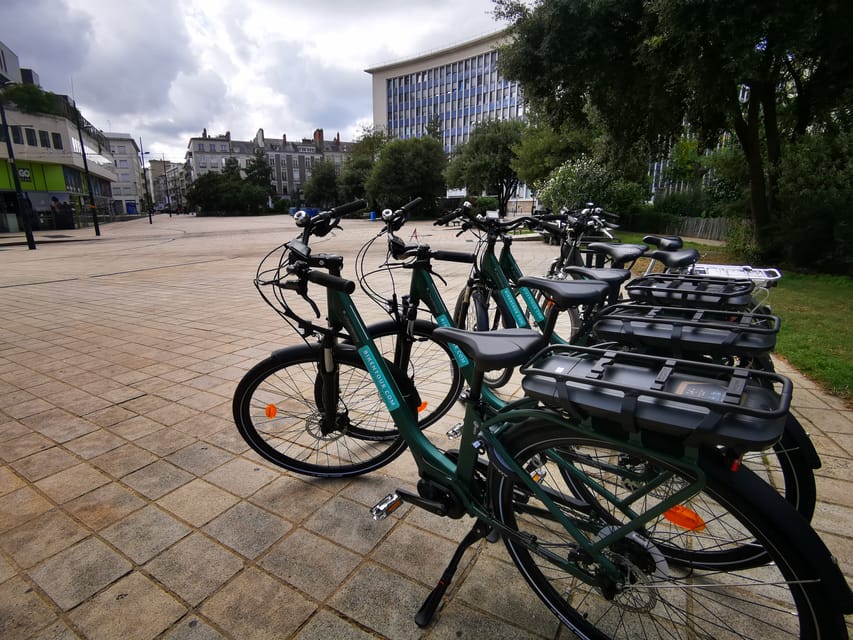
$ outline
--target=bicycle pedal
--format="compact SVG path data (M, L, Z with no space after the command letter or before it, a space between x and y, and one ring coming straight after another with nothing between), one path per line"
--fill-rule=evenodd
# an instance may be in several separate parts
M395 492L387 495L371 509L371 515L374 520L382 520L395 511L398 507L402 505L403 501L401 497L398 493Z
M447 438L453 440L457 439L461 436L464 424L461 422L454 425L448 430L446 434Z

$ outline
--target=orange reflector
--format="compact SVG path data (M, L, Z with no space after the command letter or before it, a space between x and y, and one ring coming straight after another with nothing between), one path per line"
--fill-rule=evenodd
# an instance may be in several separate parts
M268 418L272 418L276 417L277 414L277 410L276 406L272 404L268 404L265 409L265 413Z
M418 406L417 411L418 413L422 412L427 408L428 402L424 401Z
M677 526L690 531L704 531L706 526L704 520L694 511L681 505L677 505L664 512L664 517Z

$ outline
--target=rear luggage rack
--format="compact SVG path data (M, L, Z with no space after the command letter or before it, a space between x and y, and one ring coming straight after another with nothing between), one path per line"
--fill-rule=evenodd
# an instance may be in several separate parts
M747 265L734 265L697 263L693 267L691 273L696 276L752 280L757 286L766 287L775 286L782 276L781 272L777 269L773 268L757 268Z
M646 304L671 305L685 303L715 307L722 305L733 307L747 307L751 305L751 296L756 284L751 280L672 274L653 274L639 277L626 284L626 291L632 300Z
M790 380L775 373L618 351L555 344L545 349L521 370L524 375L522 383L526 395L578 418L594 417L593 427L620 432L638 432L663 436L694 446L725 446L740 452L764 449L776 442L782 433L791 399L792 387ZM782 388L780 393L774 391L773 386Z
M676 307L644 306L633 304L619 304L605 308L599 315L593 329L595 335L603 341L612 341L640 348L663 349L676 356L682 353L690 353L721 357L729 356L752 357L766 354L774 349L781 321L777 316L744 312Z

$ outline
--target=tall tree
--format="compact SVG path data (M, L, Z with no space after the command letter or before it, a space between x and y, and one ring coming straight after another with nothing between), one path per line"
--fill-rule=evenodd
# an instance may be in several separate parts
M380 208L393 208L403 205L417 197L424 198L424 203L419 210L433 213L437 211L436 203L438 198L445 194L444 170L446 165L446 157L440 142L430 137L423 137L404 140L394 140L385 145L366 182L366 191L370 200Z
M815 124L833 117L853 88L853 4L834 0L756 2L752 0L609 0L536 0L532 6L516 0L496 0L498 15L510 21L513 38L501 53L501 67L508 77L520 80L526 97L558 123L583 116L583 104L588 101L596 108L616 145L630 146L641 140L653 147L661 140L677 135L686 119L710 146L724 129L736 134L749 166L751 209L758 239L766 253L773 253L773 231L779 220L777 189L784 140L794 140Z
M515 158L513 150L521 142L524 125L521 121L513 120L480 122L471 134L468 141L459 148L448 166L446 173L447 182L452 187L464 187L476 193L484 192L498 199L499 215L505 215L510 198L515 194L519 181L518 175L513 165Z
M310 178L303 184L304 198L308 205L326 208L334 206L338 203L338 179L334 162L326 160L314 163Z
M543 118L531 112L528 116L528 126L523 129L520 141L512 150L515 156L511 162L520 180L532 187L546 179L551 173L565 161L592 152L593 132L587 127L564 125L558 129L553 127Z
M366 197L366 182L383 148L391 139L388 133L381 129L371 126L365 126L351 147L350 158L344 166L338 179L339 190L341 198L348 201Z
M246 179L249 183L259 187L268 193L272 193L272 169L267 158L266 154L263 149L256 149L253 158L248 161L245 171L246 175Z

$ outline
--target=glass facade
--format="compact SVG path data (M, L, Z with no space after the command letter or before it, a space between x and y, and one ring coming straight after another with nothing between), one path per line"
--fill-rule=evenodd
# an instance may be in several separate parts
M387 129L397 139L406 139L425 135L430 127L437 125L446 152L450 153L459 145L465 142L476 124L483 120L523 119L524 115L524 104L517 82L504 79L497 70L497 51L491 51L442 65L386 79Z

